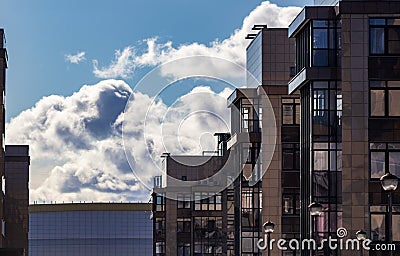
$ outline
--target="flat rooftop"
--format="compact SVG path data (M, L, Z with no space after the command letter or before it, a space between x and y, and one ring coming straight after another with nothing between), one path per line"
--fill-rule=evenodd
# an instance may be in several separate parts
M63 204L33 204L29 205L29 213L52 212L60 212L83 211L151 211L152 207L151 203L67 203Z

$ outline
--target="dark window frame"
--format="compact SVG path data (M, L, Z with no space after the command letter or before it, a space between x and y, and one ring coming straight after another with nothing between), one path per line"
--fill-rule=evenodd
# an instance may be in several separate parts
M338 24L336 20L313 20L311 30L311 37L313 41L311 43L311 67L333 67L337 66L338 62L338 51L340 47L337 36L338 36L337 31ZM316 30L326 30L326 47L319 47L314 44L314 38ZM326 59L327 63L322 65L316 65L314 56L316 52L326 52ZM333 35L333 39L331 38Z
M371 17L369 20L369 52L370 56L399 56L400 54L400 50L396 53L389 53L389 29L393 28L397 28L400 29L400 23L397 25L392 24L388 24L388 20L393 20L400 19L400 17ZM380 29L378 28L384 29L384 43L383 47L384 47L383 53L373 53L372 50L372 42L371 44L372 36L372 29ZM382 22L382 24L378 23ZM399 42L400 44L400 39Z
M192 199L190 194L177 194L177 209L191 209L191 203Z
M369 148L369 180L379 182L380 177L374 178L372 176L372 172L371 174L372 169L372 165L371 161L372 161L371 153L376 152L380 152L385 153L385 160L384 164L385 174L390 172L390 153L394 152L396 153L400 153L400 146L398 149L394 148L389 148L389 145L392 144L400 144L400 142L387 143L383 142L384 143L375 142L377 143L385 145L385 147L383 148L371 148L372 145L376 143L370 143ZM392 172L392 174L396 174L394 173Z
M390 98L389 100L390 91L400 91L400 82L400 81L390 80L370 80L369 83L369 117L374 118L396 118L400 117L400 115L390 115ZM384 115L372 115L372 95L371 91L383 91L384 93ZM389 86L387 85L391 82L398 82L399 84L399 85L395 86ZM384 86L375 86L374 83L379 83L379 82Z
M214 194L216 193L209 192L211 193L205 192L195 192L194 197L194 211L222 211L222 194L220 193Z
M291 189L290 193L288 189L282 193L282 215L287 216L300 216L300 191L297 189ZM285 212L285 196L288 197L290 197L291 201L290 200L291 207L288 209L292 209L292 212Z
M282 143L282 171L286 172L295 171L299 171L300 169L300 158L298 159L299 161L297 161L297 154L300 156L300 143ZM285 168L284 165L284 153L291 154L292 156L292 162L291 164L292 168Z
M391 231L393 232L392 228L389 228L389 224L388 220L389 216L388 205L384 205L378 204L380 205L370 205L369 208L369 221L370 225L369 229L371 233L369 234L370 238L373 242L373 243L377 243L388 242L387 237L388 239L389 232ZM375 240L373 239L374 237L372 233L372 218L373 214L378 216L380 215L384 217L385 238L381 240ZM400 207L400 205L393 205L392 208L392 224L393 222L394 224L393 219L395 216L400 216L400 211L395 209ZM372 207L381 208L381 209L376 210L372 210ZM398 241L394 239L393 238L393 242L396 243L400 242L400 240ZM394 237L394 235L392 232L392 237Z
M300 99L296 98L282 98L281 109L281 122L283 126L296 126L300 125L301 120L300 116L301 110ZM283 121L285 121L284 117L285 115L284 106L290 106L292 109L292 119L290 122L286 123ZM297 115L299 115L299 119L297 121ZM298 110L297 107L300 107Z

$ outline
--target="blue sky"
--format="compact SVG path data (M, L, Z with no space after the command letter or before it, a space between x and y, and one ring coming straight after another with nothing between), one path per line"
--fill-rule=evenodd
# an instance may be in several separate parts
M235 1L221 0L184 0L156 1L118 0L114 1L38 0L3 1L1 5L0 26L5 29L9 59L6 88L6 144L28 144L30 148L30 200L49 201L148 201L149 190L142 185L151 183L152 177L159 174L162 153L190 155L200 154L204 150L215 150L214 133L229 131L230 115L226 105L226 100L233 90L227 83L236 86L243 86L245 75L244 69L246 48L250 41L244 39L254 24L266 24L270 27L286 27L306 4L311 4L312 0ZM153 96L158 92L163 101L154 101ZM138 83L145 76L144 82Z
M93 75L93 67L92 60L97 59L100 66L108 65L114 57L114 51L132 45L140 49L144 44L142 40L157 36L161 42L172 41L174 45L196 42L207 44L215 39L225 39L241 26L244 17L263 1L232 1L224 0L216 1L212 0L196 1L179 0L161 1L129 1L125 0L109 1L63 1L44 0L34 1L29 0L11 1L3 0L1 5L0 26L5 28L9 58L9 68L7 72L7 119L14 117L24 110L31 107L44 96L55 94L62 95L69 95L78 90L84 84L92 84L101 80ZM75 54L82 51L86 52L86 60L78 65L65 62L65 54ZM312 2L311 0L284 0L280 1L270 1L281 6L303 6ZM146 70L136 69L133 76L125 79L132 86L145 74Z

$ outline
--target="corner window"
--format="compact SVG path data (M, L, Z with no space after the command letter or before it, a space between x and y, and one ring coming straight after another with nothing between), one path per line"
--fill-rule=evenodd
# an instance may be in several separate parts
M370 117L400 117L400 81L370 81Z
M318 67L335 66L336 64L338 43L336 37L336 22L332 20L314 20L312 28L312 40L313 38L312 47L313 50L312 55L312 66Z
M389 19L381 18L372 18L369 20L370 30L370 55L400 55L400 18L387 18Z

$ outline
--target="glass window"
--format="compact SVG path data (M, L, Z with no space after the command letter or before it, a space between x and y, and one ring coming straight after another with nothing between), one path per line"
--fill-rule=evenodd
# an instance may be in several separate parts
M177 221L177 232L180 233L190 233L191 231L191 219L189 218L178 218Z
M201 210L206 211L210 210L212 211L216 210L218 211L222 210L222 201L221 194L219 193L217 194L205 192L195 192L195 210ZM200 198L204 198L202 199L200 201Z
M379 179L383 175L388 172L400 177L400 148L397 147L397 144L379 143L370 143L370 165L371 179Z
M370 81L370 115L375 117L384 116L400 116L400 81Z
M400 152L389 152L389 169L390 173L394 174L395 175L398 177L400 177Z
M313 40L314 44L314 48L328 48L328 30L326 29L314 29L314 36Z
M289 105L285 104L283 106L283 124L293 124L293 105Z
M371 54L384 54L385 52L385 45L384 32L384 28L371 28L370 31L370 50Z
M191 198L189 194L178 194L177 197L177 205L178 209L190 209L191 205Z
M156 211L164 211L165 209L165 199L163 195L161 195L157 194L156 197L155 201L156 203Z
M383 214L379 214L371 213L371 237L373 241L384 241L385 239L385 215Z
M177 247L178 252L178 256L190 256L190 251L191 251L190 247L191 249L190 243L184 243L186 244L180 243L178 243L178 249Z
M300 153L299 144L286 143L282 143L282 169L285 170L298 170L300 165Z
M384 90L371 90L370 96L371 116L384 116L385 114L385 99Z
M329 160L328 155L329 151L314 151L314 170L318 171L325 170L323 171L328 170L328 164Z
M391 54L399 54L400 52L400 26L396 26L398 27L394 27L388 28L388 53Z
M400 215L393 215L392 220L392 235L393 241L399 242L400 240Z
M383 175L385 174L385 152L371 152L371 178L375 178L378 179Z
M369 24L372 25L384 25L386 24L386 20L381 18L372 18L369 20Z
M389 90L389 116L400 116L400 90ZM400 41L398 44L400 45Z
M300 103L295 100L297 99L282 99L282 124L285 125L289 125L296 124L296 125L300 124Z
M314 50L313 53L313 66L320 67L328 66L328 50Z
M385 54L390 55L400 55L400 24L399 19L395 19L370 19L370 53L372 54L381 55Z
M336 31L335 22L324 20L320 20L318 21L314 21L313 24L312 34L313 36L312 49L313 47L312 56L312 66L335 66L337 57L338 45L336 37Z

